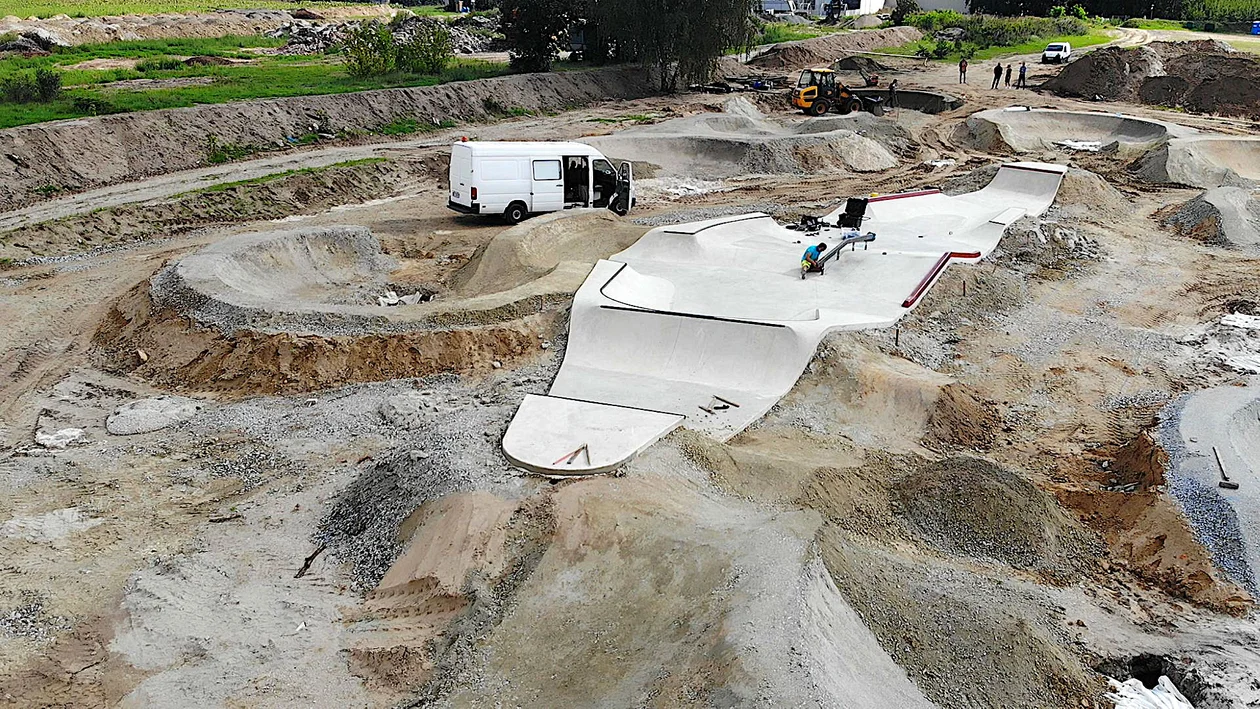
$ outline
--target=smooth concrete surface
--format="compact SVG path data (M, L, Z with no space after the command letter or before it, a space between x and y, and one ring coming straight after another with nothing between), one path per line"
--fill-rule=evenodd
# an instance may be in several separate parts
M1004 144L1019 153L1053 149L1062 141L1098 142L1103 146L1115 145L1121 148L1147 149L1171 138L1191 137L1198 134L1197 130L1172 123L1146 119L1119 113L1065 111L1054 109L1033 109L1023 105L976 112L960 125L956 137L976 147L1000 148Z
M1249 187L1260 186L1260 138L1235 136L1204 136L1169 141L1164 170L1167 182L1206 188L1225 186Z
M584 444L603 469L623 464L674 427L662 419L647 421L643 411L681 417L680 424L725 441L765 414L793 385L829 331L889 327L921 301L911 296L926 290L952 260L976 261L992 252L1008 225L1023 215L1037 215L1051 206L1067 167L1040 163L1004 164L990 184L977 192L951 197L932 190L872 199L862 230L877 233L873 243L846 250L827 263L826 273L800 278L800 258L806 246L819 241L838 244L846 232L830 227L812 235L784 228L767 215L757 213L653 229L627 250L599 262L575 296L565 359L547 397L531 397L513 419L503 441L505 453L519 467L550 474L572 474L554 462ZM590 417L580 402L615 407ZM557 398L562 402L544 408L535 398ZM610 425L608 417L626 422L623 426ZM839 209L824 220L835 224Z

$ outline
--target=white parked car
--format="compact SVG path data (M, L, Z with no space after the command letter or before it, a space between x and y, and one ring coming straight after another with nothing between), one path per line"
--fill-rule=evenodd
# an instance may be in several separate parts
M1069 59L1071 55L1071 47L1069 43L1051 43L1043 51L1041 61L1043 64L1050 63L1066 63Z
M520 222L531 214L549 212L575 207L607 208L623 216L634 206L635 198L631 164L625 161L616 169L610 160L589 145L571 142L494 142L464 141L452 145L449 173L450 189L448 207L461 213L503 215L510 223Z

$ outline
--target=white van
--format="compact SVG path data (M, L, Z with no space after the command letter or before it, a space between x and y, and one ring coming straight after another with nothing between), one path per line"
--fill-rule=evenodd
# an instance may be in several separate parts
M623 162L619 170L598 151L588 145L572 142L499 142L461 141L452 146L449 174L450 190L448 205L453 210L467 214L502 214L509 222L516 223L535 213L551 212L574 207L604 207L624 216L635 204L632 169L629 162Z
M1071 54L1071 44L1064 42L1058 42L1049 44L1042 54L1041 62L1044 64L1049 63L1063 63L1069 61Z

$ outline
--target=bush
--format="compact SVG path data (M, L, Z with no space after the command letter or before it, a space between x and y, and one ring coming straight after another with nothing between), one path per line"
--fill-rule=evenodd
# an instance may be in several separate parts
M1057 18L1019 17L1010 18L979 15L965 16L953 10L939 10L913 15L907 18L908 23L929 34L952 28L959 28L964 31L966 40L981 49L997 46L1010 46L1022 44L1038 37L1088 34L1089 27L1082 19L1067 16Z
M343 42L343 51L344 61L350 74L357 77L371 77L389 73L395 69L396 51L393 34L388 26L375 22L368 22L348 31Z
M140 72L149 72L179 70L185 68L183 61L173 57L159 57L161 58L146 59L141 61L136 64L135 69Z
M60 97L62 89L62 76L60 72L47 67L41 67L35 70L34 79L39 100L43 102L50 102Z
M101 98L94 96L73 96L72 104L76 113L90 115L102 115L112 113L124 112L124 110Z
M395 47L396 67L403 71L421 74L437 74L445 69L453 54L450 30L438 22L416 23L412 28L409 37L401 41L395 34Z
M27 103L35 101L39 94L33 75L29 72L16 72L0 78L0 92L6 102L15 103Z
M405 18L387 25L371 21L349 31L342 44L342 54L349 73L357 77L377 76L397 71L421 74L439 74L446 68L453 54L450 29L440 21Z
M5 102L16 103L49 102L60 98L62 87L62 76L60 72L46 67L41 67L33 71L15 72L0 78L0 96Z

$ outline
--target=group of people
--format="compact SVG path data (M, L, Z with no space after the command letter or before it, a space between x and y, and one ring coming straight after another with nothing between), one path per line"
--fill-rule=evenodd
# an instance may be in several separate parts
M1003 66L1000 62L994 66L992 88L997 90L1004 77L1005 87L1011 87L1013 64ZM1016 88L1027 88L1026 78L1027 74L1026 62L1021 61L1019 67ZM962 58L959 62L959 83L967 83L968 59Z

